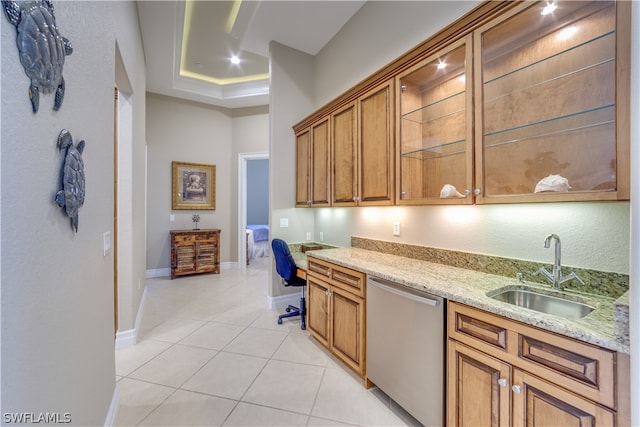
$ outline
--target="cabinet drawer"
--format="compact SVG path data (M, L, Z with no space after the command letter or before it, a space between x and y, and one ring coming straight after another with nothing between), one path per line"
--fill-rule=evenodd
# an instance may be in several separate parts
M307 271L318 274L331 282L332 285L339 288L347 291L359 296L364 297L365 287L365 274L361 272L318 259L313 259L309 256Z
M450 303L449 327L449 336L457 340L482 349L488 351L487 344L490 348L493 355L496 351L506 354L510 335L508 330L500 319L487 313L471 309L467 307Z
M517 354L522 366L531 372L557 383L557 384L607 406L615 409L615 377L616 353L566 337L543 331L524 325L518 325L517 330L519 334Z
M173 243L194 242L196 241L196 235L192 234L174 234L173 236L172 234L172 239Z
M364 291L365 275L364 273L339 266L333 266L331 273L332 284L337 287L355 294L362 297L364 296Z
M312 272L329 279L331 274L331 268L330 264L324 262L319 260L308 258L307 267L307 272Z

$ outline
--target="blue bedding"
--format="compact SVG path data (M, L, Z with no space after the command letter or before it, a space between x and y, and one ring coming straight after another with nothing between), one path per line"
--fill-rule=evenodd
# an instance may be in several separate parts
M269 240L269 236L268 231L269 230L268 225L247 225L246 228L253 231L253 236L254 242L264 241L268 241Z

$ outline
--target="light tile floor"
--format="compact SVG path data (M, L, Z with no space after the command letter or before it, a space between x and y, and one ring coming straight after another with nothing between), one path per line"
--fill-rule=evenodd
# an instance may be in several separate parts
M267 309L268 266L272 258L259 258L247 269L225 269L218 275L205 275L182 277L172 281L164 278L147 280L147 293L139 343L133 347L116 351L116 378L120 392L120 404L117 422L118 426L341 426L350 425L373 426L411 426L420 424L378 389L365 389L362 380L315 341L307 331L300 330L298 318L286 319L283 325L277 325L278 310Z

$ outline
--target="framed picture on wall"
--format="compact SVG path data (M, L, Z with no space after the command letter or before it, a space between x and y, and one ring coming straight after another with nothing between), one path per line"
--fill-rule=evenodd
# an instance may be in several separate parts
M177 210L215 210L215 182L216 165L210 165L187 163L172 161L172 209Z

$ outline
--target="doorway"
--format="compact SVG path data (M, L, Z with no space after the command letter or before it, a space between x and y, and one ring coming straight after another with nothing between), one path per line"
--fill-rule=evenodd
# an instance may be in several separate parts
M268 170L269 156L267 152L260 152L256 153L243 153L239 154L239 175L238 180L239 184L238 211L238 265L243 268L247 267L248 254L247 251L247 224L258 222L264 222L264 225L268 225L269 200L268 187ZM265 166L266 162L266 175L261 172ZM264 210L265 215L261 214ZM256 184L254 181L260 181Z

